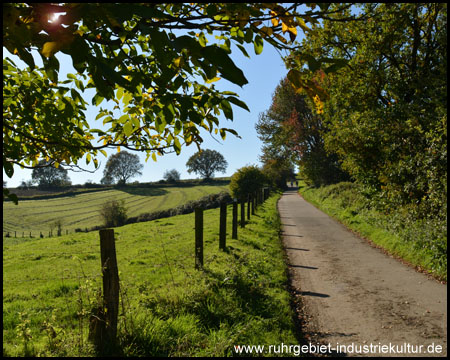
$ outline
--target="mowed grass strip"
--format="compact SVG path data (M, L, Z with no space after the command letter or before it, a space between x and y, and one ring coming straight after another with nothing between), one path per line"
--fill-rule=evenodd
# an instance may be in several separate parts
M231 240L232 206L227 208L227 251L219 251L219 209L204 211L204 270L194 270L194 213L115 228L116 247L121 288L121 300L119 322L120 356L235 356L234 345L256 344L261 345L297 344L290 305L290 296L287 290L287 274L279 235L280 223L276 207L279 193L266 201L243 229L239 227L237 240ZM4 355L13 356L33 355L50 356L88 356L95 355L87 339L89 310L96 305L95 299L101 287L99 237L98 232L72 234L56 238L21 241L6 239L3 246L3 321ZM15 330L29 328L31 337L26 344Z
M28 238L30 231L35 238L42 232L44 236L48 236L49 231L53 227L53 235L57 234L53 224L61 219L63 232L67 230L72 232L77 228L83 229L101 225L102 221L99 214L100 207L106 201L115 199L125 201L125 205L128 209L128 217L137 216L144 213L173 208L192 200L196 200L206 195L228 190L228 185L197 185L192 187L187 186L155 187L144 188L131 186L123 189L93 192L65 197L57 197L53 199L31 200L19 201L18 205L8 202L3 202L3 233L8 230L13 237L15 230L21 238L23 231Z

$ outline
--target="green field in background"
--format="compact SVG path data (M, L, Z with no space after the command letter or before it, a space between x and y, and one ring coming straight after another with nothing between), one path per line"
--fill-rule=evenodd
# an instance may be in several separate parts
M173 208L192 200L196 200L206 195L228 190L228 186L222 182L218 184L187 186L162 186L136 187L130 186L120 189L113 189L45 199L29 200L20 200L18 205L8 202L3 202L3 237L7 231L14 237L14 231L21 238L23 231L28 238L31 231L33 236L38 236L41 231L45 237L49 232L53 226L53 234L56 234L55 221L61 220L64 235L67 229L71 233L77 228L83 229L101 225L102 221L99 214L100 206L108 200L124 200L128 211L127 215L131 217L146 213Z

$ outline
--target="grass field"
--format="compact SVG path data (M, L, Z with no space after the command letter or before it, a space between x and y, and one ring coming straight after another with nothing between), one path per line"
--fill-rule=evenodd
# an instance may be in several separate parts
M58 220L62 221L63 234L67 230L72 233L77 227L83 229L103 224L99 214L100 207L105 201L115 199L125 201L125 205L128 209L128 216L132 217L144 213L173 208L192 200L198 199L206 195L223 191L228 191L228 186L223 181L217 184L186 186L163 186L135 187L131 185L125 188L91 192L74 195L38 200L21 200L18 205L8 202L3 202L3 235L8 232L14 236L14 231L21 237L23 231L27 237L31 231L33 236L39 236L41 231L46 237L53 226L54 235L56 231L53 224Z
M231 240L231 205L227 213L227 251L220 251L218 245L219 209L205 210L204 227L204 270L194 270L194 213L115 228L116 245L121 291L119 323L120 356L234 356L233 346L247 344L297 344L287 284L287 273L279 235L280 223L276 207L279 194L269 197L243 229L239 227L237 240ZM3 356L91 356L95 355L87 340L89 311L96 303L97 290L101 285L100 269L99 236L97 231L43 239L5 239L3 245Z

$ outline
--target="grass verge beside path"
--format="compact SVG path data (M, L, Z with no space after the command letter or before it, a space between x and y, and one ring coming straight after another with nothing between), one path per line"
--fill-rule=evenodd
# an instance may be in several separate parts
M446 263L442 266L437 266L434 253L429 248L419 247L413 242L405 239L400 232L390 231L386 229L392 228L390 218L370 208L362 195L360 195L355 184L347 182L316 188L307 186L303 180L299 180L299 192L303 198L314 205L321 210L337 220L359 235L369 240L373 244L406 263L413 266L418 270L429 274L438 280L443 281L447 281L447 268Z
M237 240L231 240L231 205L227 212L227 247L225 252L218 249L219 209L204 211L204 270L194 271L194 214L189 214L115 228L117 256L121 289L121 297L118 332L120 341L119 356L236 356L233 345L262 345L297 344L287 283L287 274L281 242L279 238L280 221L276 206L280 194L269 197L243 229L239 227ZM89 313L96 303L97 290L101 286L99 243L98 232L73 234L56 238L35 239L19 242L7 238L3 245L3 356L96 356L87 340ZM242 355L247 356L262 356L256 353Z

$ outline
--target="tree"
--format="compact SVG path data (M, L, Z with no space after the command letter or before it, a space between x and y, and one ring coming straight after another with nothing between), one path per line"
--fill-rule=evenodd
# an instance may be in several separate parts
M223 155L214 150L206 149L198 152L191 156L188 160L186 164L189 173L193 172L198 174L202 177L207 180L213 177L215 172L225 172L228 164Z
M409 213L417 212L418 217L431 215L442 216L446 207L447 151L447 59L447 5L443 3L417 3L375 4L361 5L363 11L371 17L367 22L342 22L324 21L323 26L317 29L315 35L303 43L303 49L317 57L330 58L342 57L347 60L348 65L333 73L326 74L326 70L318 70L315 78L330 96L323 109L323 115L328 131L324 133L325 147L338 155L344 168L364 187L366 192L379 198L378 203L395 209L401 206L409 206ZM303 57L300 53L296 53L297 61Z
M104 221L104 227L116 227L120 226L125 225L126 221L128 217L127 214L127 210L128 210L125 206L125 202L123 199L119 201L117 200L109 200L102 204L100 211L100 215Z
M68 171L61 166L57 167L51 166L47 166L48 162L45 160L41 160L38 165L41 165L41 167L37 167L33 169L32 176L32 180L37 183L40 188L48 189L71 185L70 177L69 179L68 175Z
M118 184L125 185L127 181L131 178L143 174L140 170L144 167L139 161L139 157L126 151L122 151L115 154L110 157L105 167L102 182L104 184L109 184L115 181L117 181Z
M175 169L171 169L173 170L166 170L162 178L169 182L173 183L180 180L181 174Z
M280 50L291 48L299 30L310 32L306 22L316 25L322 17L331 18L350 5L342 5L340 9L329 10L329 4L310 4L300 13L298 4L284 5L272 3L213 3L207 4L185 3L162 4L148 3L3 3L3 46L26 63L29 68L22 70L9 58L3 60L3 168L9 178L14 174L14 164L33 169L41 158L49 158L52 165L78 166L78 161L85 156L87 163L93 162L97 169L99 152L106 156L105 148L123 148L145 152L156 161L156 157L171 151L179 153L183 145L202 144L200 128L219 133L224 139L227 132L237 135L235 130L219 126L220 112L228 119L233 120L232 104L248 110L247 106L233 92L216 90L214 82L222 78L240 86L247 84L247 79L230 57L232 42L245 56L249 56L243 44L252 44L256 54L260 54L266 42ZM102 119L105 130L90 127L86 115L86 102L82 97L86 89L95 89L92 104L100 108L95 120ZM67 79L59 79L60 64L56 56L59 52L71 57L76 74L69 74ZM120 113L103 109L99 105L104 101L113 101ZM34 59L35 51L41 56L44 67L37 70Z
M242 200L246 200L247 196L254 193L262 188L266 182L266 178L258 167L254 165L246 166L239 169L232 175L230 183L230 190L233 197Z
M348 179L348 175L341 170L335 154L327 154L324 147L323 133L326 131L320 114L314 114L312 105L306 96L298 93L286 77L280 81L272 97L272 104L268 110L260 114L256 128L259 138L264 142L261 158L265 168L284 170L276 179L280 186L283 182L283 178L288 175L287 170L298 164L302 175L316 186L334 183Z
M261 170L268 184L269 185L275 188L284 189L287 187L287 181L290 179L295 179L296 175L291 163L287 161L284 157L278 156L280 157L273 157L265 159Z

